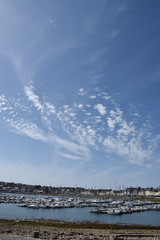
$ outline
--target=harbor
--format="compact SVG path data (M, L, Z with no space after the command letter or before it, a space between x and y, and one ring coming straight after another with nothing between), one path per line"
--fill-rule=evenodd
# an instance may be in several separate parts
M138 224L156 226L160 226L160 203L156 202L135 200L131 201L124 200L106 199L87 198L67 197L41 196L43 195L21 195L15 194L12 195L8 194L0 194L0 219L39 219L43 218L46 219L54 219L67 221L74 222L92 221L93 222L111 223L118 224L116 223L125 224Z

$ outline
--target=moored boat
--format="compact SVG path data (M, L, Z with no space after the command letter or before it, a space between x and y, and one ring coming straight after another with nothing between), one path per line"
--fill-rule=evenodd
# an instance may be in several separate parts
M29 208L38 209L40 207L36 204L29 204L27 207Z
M17 207L27 207L29 205L26 203L20 203L22 204L17 204Z
M102 210L97 207L95 209L91 209L90 212L93 213L102 213Z
M113 215L117 215L121 214L121 210L119 209L108 209L107 212L107 214Z

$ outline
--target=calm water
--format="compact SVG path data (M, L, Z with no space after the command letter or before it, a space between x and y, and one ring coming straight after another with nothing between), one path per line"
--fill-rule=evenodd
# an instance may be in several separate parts
M17 207L16 204L6 204L2 203L1 205L0 203L0 218L17 219L15 218L22 219L40 218L53 219L72 221L98 221L106 223L137 224L160 226L160 211L149 211L131 214L115 215L99 214L89 213L89 208L75 208L53 209L32 209Z

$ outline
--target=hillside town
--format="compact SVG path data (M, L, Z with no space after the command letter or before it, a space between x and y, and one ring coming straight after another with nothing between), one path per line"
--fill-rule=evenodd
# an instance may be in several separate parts
M152 197L156 197L156 198L160 197L160 185L156 188L151 187L149 188L133 187L129 187L122 189L117 190L109 189L93 189L78 187L61 187L63 186L57 187L49 186L33 185L18 183L10 182L6 182L0 181L0 192L7 193L13 193L34 194L54 195L73 196L86 196L90 197L95 196L100 197L121 196L127 196Z

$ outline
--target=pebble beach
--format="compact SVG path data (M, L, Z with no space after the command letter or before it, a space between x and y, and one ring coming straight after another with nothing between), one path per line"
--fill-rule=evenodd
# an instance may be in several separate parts
M160 227L126 226L112 225L93 223L70 223L64 222L66 223L43 221L22 221L8 220L0 219L0 236L19 236L31 238L50 239L79 240L77 239L86 240L118 240L123 239L134 240L138 239L159 240L160 238Z

